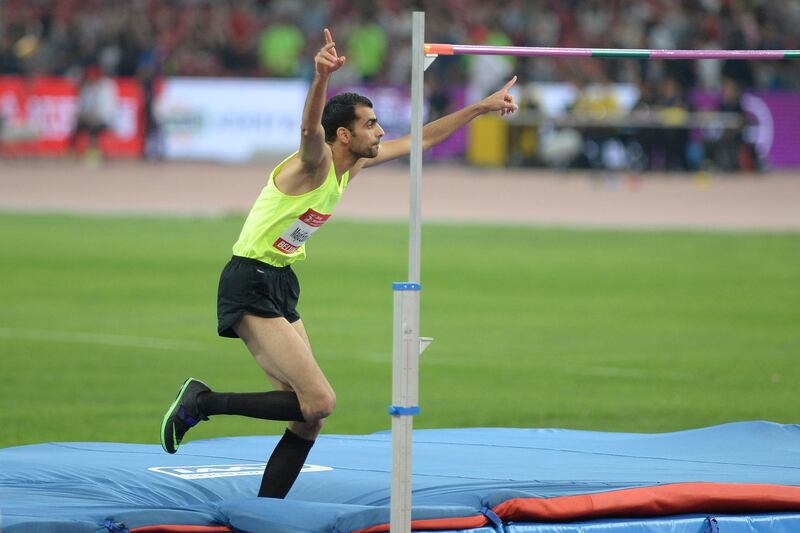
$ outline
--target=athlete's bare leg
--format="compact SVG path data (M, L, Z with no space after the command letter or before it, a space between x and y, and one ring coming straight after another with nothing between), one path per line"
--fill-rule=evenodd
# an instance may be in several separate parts
M291 431L300 436L309 440L313 440L320 433L324 420L322 419L311 423L293 422L289 422L288 426ZM311 346L310 341L302 320L297 320L291 324L303 340L310 351L311 351Z
M256 361L266 374L275 388L279 390L291 390L296 393L306 422L290 422L289 429L298 436L307 440L314 440L321 430L323 419L331 414L335 406L335 393L313 356L305 329L301 321L290 324L285 318L267 318L246 314L235 327L236 332L243 340Z

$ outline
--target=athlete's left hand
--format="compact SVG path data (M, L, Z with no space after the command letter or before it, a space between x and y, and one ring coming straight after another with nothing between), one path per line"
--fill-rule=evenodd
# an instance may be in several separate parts
M482 102L485 112L498 111L501 117L519 110L518 107L514 100L513 96L508 92L517 80L516 74L510 81L505 84L503 88L485 98Z

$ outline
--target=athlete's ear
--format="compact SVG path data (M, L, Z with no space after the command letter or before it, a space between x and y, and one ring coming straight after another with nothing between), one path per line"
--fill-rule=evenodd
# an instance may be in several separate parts
M337 138L344 144L349 144L351 136L350 130L344 127L339 127L337 130Z

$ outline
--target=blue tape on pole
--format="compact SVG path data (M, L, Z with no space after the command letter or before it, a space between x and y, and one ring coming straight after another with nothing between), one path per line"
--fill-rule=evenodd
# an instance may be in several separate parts
M391 285L394 291L421 291L421 285L417 283L407 282L395 282Z
M395 405L389 407L388 411L391 416L412 416L416 415L420 413L420 407L418 406L402 407L404 406L393 406Z

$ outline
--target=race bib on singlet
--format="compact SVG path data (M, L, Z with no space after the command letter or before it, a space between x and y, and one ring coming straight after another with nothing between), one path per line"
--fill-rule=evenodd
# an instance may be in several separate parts
M317 212L312 209L308 209L305 213L298 218L272 245L276 249L286 254L292 254L307 240L330 218L331 214L324 214Z

